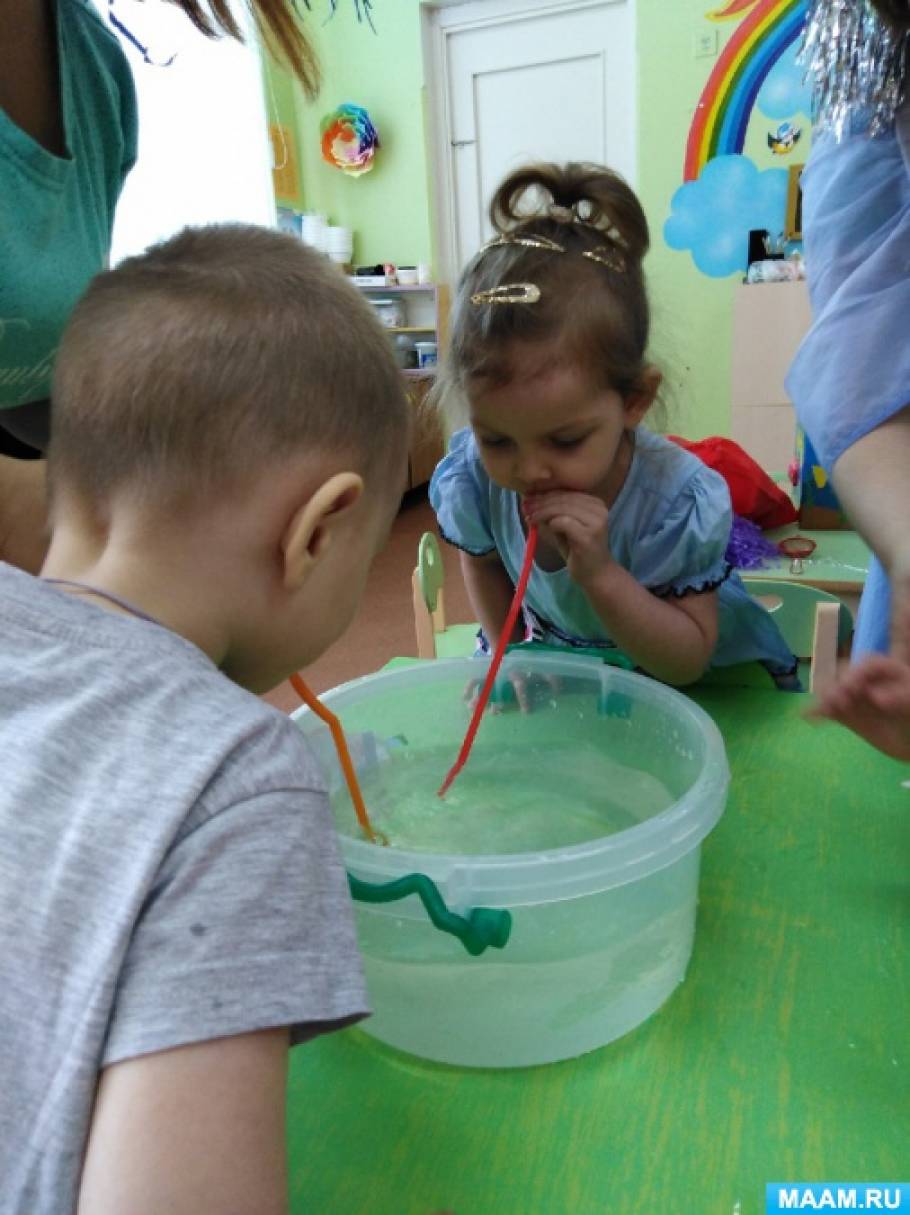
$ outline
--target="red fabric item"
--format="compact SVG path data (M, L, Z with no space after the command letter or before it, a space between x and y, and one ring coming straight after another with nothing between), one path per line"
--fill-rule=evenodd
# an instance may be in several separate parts
M723 476L729 487L734 513L752 521L765 530L786 525L798 519L798 512L789 497L740 445L725 437L713 436L697 441L688 441L676 436L668 436L671 440L696 456Z

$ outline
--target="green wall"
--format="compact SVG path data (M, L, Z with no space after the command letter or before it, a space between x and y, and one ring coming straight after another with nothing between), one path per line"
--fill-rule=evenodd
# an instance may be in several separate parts
M715 60L693 56L694 34L711 24L705 20L706 0L638 0L639 160L638 192L651 224L652 250L646 263L653 313L652 351L666 378L667 428L690 437L729 432L731 313L735 276L727 280L710 279L697 270L689 254L669 249L661 234L673 194L682 183L685 142L696 103Z
M284 201L328 214L332 222L350 226L356 233L354 260L365 263L388 260L401 265L432 260L419 9L421 0L375 0L378 37L355 19L353 0L340 0L336 17L323 24L329 0L313 0L314 12L305 18L323 62L325 83L319 103L311 106L281 71L272 71L273 100L278 116L296 129L303 197ZM639 64L639 193L652 226L652 250L647 263L654 318L652 353L666 376L666 427L690 437L729 432L730 360L733 296L739 273L723 279L708 278L697 270L689 253L669 249L661 235L674 192L682 184L685 143L695 105L717 58L695 56L695 37L704 30L716 29L720 48L736 27L736 21L711 23L706 18L710 0L637 0ZM375 170L360 179L349 179L320 160L319 117L339 103L348 100L367 106L384 142ZM773 163L769 153L763 153L758 139L750 135L748 150L763 169Z
M325 81L318 101L308 104L300 89L288 82L286 74L277 70L270 72L279 118L295 127L303 197L289 200L306 210L325 213L333 224L350 227L355 233L354 258L359 263L388 261L404 265L431 261L429 198L425 144L423 74L418 0L376 0L377 36L356 19L353 0L339 0L337 14L325 22L328 0L312 0L313 10L303 20L320 57ZM319 126L322 116L347 100L366 107L378 131L382 145L372 171L352 179L322 160Z

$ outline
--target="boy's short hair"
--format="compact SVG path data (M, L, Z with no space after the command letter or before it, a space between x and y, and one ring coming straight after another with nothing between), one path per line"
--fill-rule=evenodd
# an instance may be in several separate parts
M388 337L366 301L332 263L291 236L249 225L220 225L187 230L96 277L76 307L62 339L55 368L49 462L52 489L65 488L96 502L127 485L153 502L179 500L223 486L296 451L340 456L366 471L387 468L389 482L403 467L408 440L409 408Z

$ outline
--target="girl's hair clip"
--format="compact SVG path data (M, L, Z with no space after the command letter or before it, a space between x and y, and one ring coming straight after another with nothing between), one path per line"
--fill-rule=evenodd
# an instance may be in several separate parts
M533 304L539 301L541 297L541 290L533 283L513 283L499 286L472 294L470 298L471 304L477 306L507 303L512 304L516 303Z
M494 247L517 245L529 248L539 249L562 254L565 250L560 244L544 236L530 235L523 236L506 233L490 241L480 250L481 254Z
M567 253L563 246L545 236L531 235L524 236L505 233L487 243L479 252L482 254L495 247L516 245L561 254ZM580 255L621 274L626 272L626 262L621 252L609 245L605 245L594 249L583 251ZM611 234L606 234L608 240L612 240Z
M619 273L626 273L626 262L620 253L605 248L585 251L580 255Z

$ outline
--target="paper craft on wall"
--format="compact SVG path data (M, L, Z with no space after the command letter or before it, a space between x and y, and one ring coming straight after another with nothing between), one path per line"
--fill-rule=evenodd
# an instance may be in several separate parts
M765 141L774 155L791 151L801 133L784 120L809 109L809 90L795 61L795 46L805 24L809 0L733 0L707 16L713 21L739 20L739 24L724 48L701 94L689 131L684 158L684 183L674 194L663 234L670 248L690 251L697 268L707 276L722 277L747 268L748 232L754 228L779 233L783 227L788 181L786 169L761 169L743 151L753 110L782 123Z
M365 108L351 103L344 103L325 117L320 124L322 155L327 162L350 176L361 176L373 167L375 154L380 145L379 136Z

